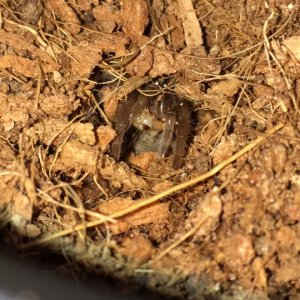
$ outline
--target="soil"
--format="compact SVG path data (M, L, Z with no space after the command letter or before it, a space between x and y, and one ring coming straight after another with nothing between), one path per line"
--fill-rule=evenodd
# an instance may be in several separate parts
M297 0L248 1L218 0L205 1L195 0L103 0L45 0L2 1L0 24L0 199L1 225L4 238L9 244L30 254L43 247L66 256L89 272L104 273L119 279L147 287L165 295L187 299L300 299L300 110L300 39L299 4ZM111 144L119 135L114 118L121 102L134 92L144 93L158 79L166 85L156 89L157 100L168 92L191 103L193 110L191 117L178 119L176 127L192 125L192 130L177 131L172 135L187 144L182 166L176 170L172 166L173 149L162 159L151 149L136 153L124 143L122 160L117 160L111 156ZM163 120L156 120L157 128L164 128ZM178 113L180 105L174 105L174 114Z

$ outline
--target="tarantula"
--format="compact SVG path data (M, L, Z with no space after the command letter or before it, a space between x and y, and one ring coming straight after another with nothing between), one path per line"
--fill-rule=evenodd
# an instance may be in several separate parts
M192 106L190 101L184 99L173 93L169 92L159 93L155 96L147 96L135 90L124 100L119 104L114 121L117 136L113 141L111 147L111 154L115 159L119 160L122 154L122 147L127 136L126 149L131 148L136 153L148 151L156 152L159 157L164 157L171 152L173 156L172 164L174 169L179 169L182 165L184 156L189 135L191 131L191 120Z

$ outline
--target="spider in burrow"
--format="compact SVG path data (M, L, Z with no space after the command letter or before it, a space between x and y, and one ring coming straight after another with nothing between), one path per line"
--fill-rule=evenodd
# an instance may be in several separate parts
M192 115L193 107L192 102L179 96L167 88L165 80L161 79L152 82L146 85L143 90L133 92L128 95L126 100L122 100L118 106L116 115L113 121L117 134L111 145L111 155L118 161L130 151L137 153L149 151L156 152L157 156L161 158L171 154L172 156L172 165L175 170L182 167L185 154L192 127ZM153 89L157 93L148 94L143 92Z

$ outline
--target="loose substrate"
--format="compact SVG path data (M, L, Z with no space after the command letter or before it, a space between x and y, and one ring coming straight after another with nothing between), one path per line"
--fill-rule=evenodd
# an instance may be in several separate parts
M0 167L0 195L2 239L28 255L44 248L60 253L89 272L101 273L152 289L165 295L190 299L284 299L298 299L300 286L300 124L299 120L300 92L300 43L299 2L295 0L245 1L223 0L152 0L99 0L32 0L14 1L2 0L0 15ZM160 159L154 152L128 153L127 158L117 161L109 155L111 144L117 135L113 119L119 104L131 93L149 82L166 76L176 82L169 89L193 103L193 128L183 166L175 171L171 166L172 154Z

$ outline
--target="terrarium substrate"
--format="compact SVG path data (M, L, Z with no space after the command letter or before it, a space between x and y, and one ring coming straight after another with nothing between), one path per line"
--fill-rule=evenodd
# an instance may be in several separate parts
M88 272L104 274L172 296L188 299L272 299L298 299L300 292L300 70L300 29L298 1L168 0L44 0L0 0L0 196L2 236L5 241L27 255L46 248L62 255Z

